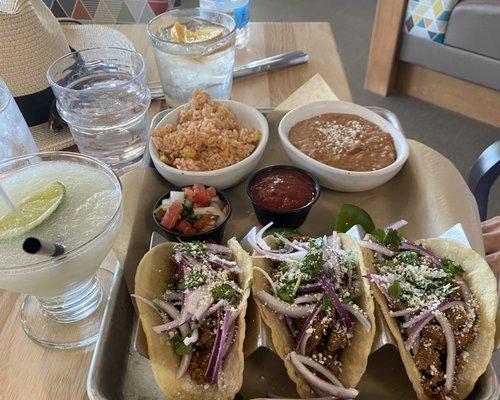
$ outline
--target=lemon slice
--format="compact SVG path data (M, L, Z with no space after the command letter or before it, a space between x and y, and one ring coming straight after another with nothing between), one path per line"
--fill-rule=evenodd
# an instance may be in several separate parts
M175 22L170 32L172 38L174 42L182 44L183 43L193 43L216 39L218 39L223 36L224 30L220 27L208 27L200 28L194 31L189 30L185 25Z
M61 203L65 195L65 187L60 181L55 181L25 199L16 206L18 213L11 212L1 217L0 218L0 240L10 239L21 235L31 230L45 221L58 207Z

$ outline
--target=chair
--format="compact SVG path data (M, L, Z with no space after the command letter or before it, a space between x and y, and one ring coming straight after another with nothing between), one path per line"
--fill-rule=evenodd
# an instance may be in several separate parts
M488 199L490 190L497 177L500 175L500 139L487 148L477 159L473 166L469 176L469 186L475 197L477 202L481 220L484 221L487 216Z

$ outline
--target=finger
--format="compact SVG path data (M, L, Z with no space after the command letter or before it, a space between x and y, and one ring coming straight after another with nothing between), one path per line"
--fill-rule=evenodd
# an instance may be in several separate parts
M496 275L500 274L500 252L495 252L497 253L490 254L486 256L486 260L488 263L490 267Z
M482 222L481 225L483 233L485 233L500 229L500 216L496 216L492 218Z
M493 232L485 233L481 236L483 236L484 245L485 247L485 251L487 254L492 253L496 253L494 252L500 251L500 231L496 232L497 231Z

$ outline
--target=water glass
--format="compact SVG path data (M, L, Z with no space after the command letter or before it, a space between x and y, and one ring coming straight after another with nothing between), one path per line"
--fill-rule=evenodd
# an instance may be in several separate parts
M234 19L230 16L221 12L196 8L194 9L178 9L169 11L154 18L148 23L148 34L153 46L157 66L167 105L174 107L188 102L194 89L204 89L215 99L229 99L231 93L235 51L235 43L236 25ZM176 22L185 25L189 30L220 27L224 30L222 35L216 39L197 42L178 43L170 37L170 30Z
M38 152L37 147L30 131L14 99L10 93L8 88L4 81L0 78L0 161L18 156Z
M150 104L150 93L148 88L145 59L138 53L127 49L115 48L95 48L72 53L57 60L48 69L47 76L57 100L57 108L61 116L67 123L80 152L93 156L108 164L117 172L124 172L141 162L148 136L148 120L147 111Z

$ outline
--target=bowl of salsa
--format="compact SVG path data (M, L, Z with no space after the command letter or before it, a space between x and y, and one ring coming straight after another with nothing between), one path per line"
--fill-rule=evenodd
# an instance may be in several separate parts
M199 182L191 186L187 186L167 192L156 202L153 211L153 218L158 228L165 233L170 241L209 241L216 243L221 243L223 237L225 226L231 214L231 205L227 195L211 186L207 187Z
M252 203L257 218L262 225L272 222L278 227L296 228L303 224L310 210L320 194L320 186L316 179L302 169L288 165L274 165L262 169L254 173L248 180L246 186L247 195Z

